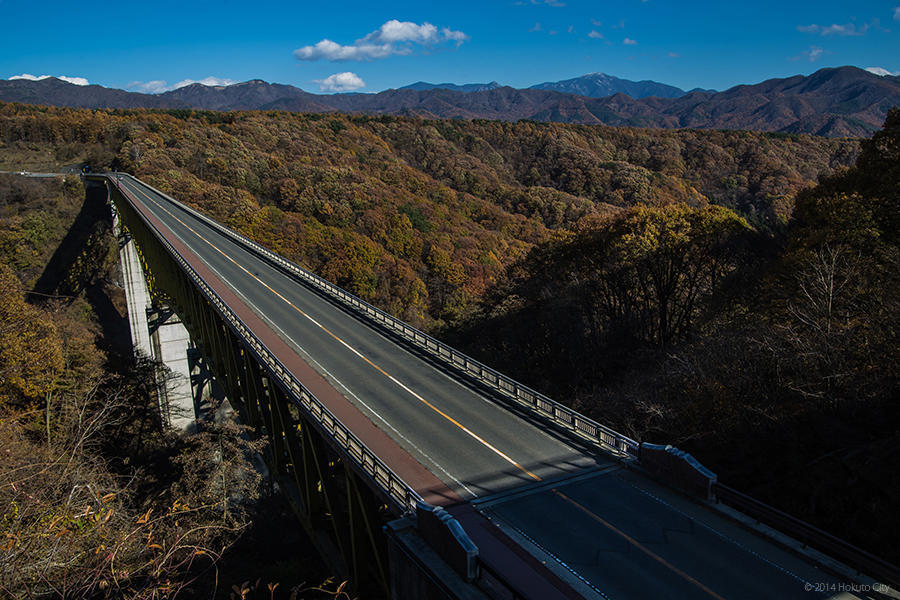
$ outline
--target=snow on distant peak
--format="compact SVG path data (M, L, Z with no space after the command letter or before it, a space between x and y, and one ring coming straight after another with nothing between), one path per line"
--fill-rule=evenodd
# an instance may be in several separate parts
M38 81L51 78L55 78L68 83L81 86L85 86L89 85L89 81L85 78L81 77L61 76L56 76L46 75L36 76L26 73L9 77L9 80L23 80Z

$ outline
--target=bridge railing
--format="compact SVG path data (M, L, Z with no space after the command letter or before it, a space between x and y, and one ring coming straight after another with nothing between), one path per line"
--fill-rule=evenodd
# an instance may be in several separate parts
M294 401L298 403L313 420L343 451L363 474L367 475L389 496L402 514L415 514L417 503L423 502L422 497L395 473L295 377L229 307L223 300L203 279L168 241L154 224L144 217L141 211L133 207L138 216L163 246L172 258L201 292L260 364L264 366ZM133 203L129 193L118 185L114 177L108 178L126 199Z
M370 321L396 333L434 357L522 405L540 418L565 427L577 435L621 456L638 458L640 446L636 441L590 419L490 368L331 283L222 225L147 184L140 182L223 234L264 257L271 263L366 317ZM203 293L254 356L300 404L319 427L332 437L357 466L383 489L404 513L414 515L417 502L422 502L422 498L384 463L325 407L262 343L199 276L140 211L136 211L142 220L156 235L168 252ZM811 546L826 552L856 568L895 586L900 585L900 569L850 544L738 491L714 481L711 489L716 501L726 504ZM471 556L466 564L471 568Z
M306 283L372 322L389 330L419 348L431 357L493 390L522 407L533 416L548 422L619 456L637 458L639 450L638 442L602 424L595 421L476 360L365 301L334 284L286 259L145 183L141 182L214 229L263 257L276 267Z
M729 506L752 518L794 538L804 545L814 548L856 569L858 573L863 573L877 579L881 582L900 587L900 568L814 526L764 503L752 497L720 483L714 483L713 490L716 501Z

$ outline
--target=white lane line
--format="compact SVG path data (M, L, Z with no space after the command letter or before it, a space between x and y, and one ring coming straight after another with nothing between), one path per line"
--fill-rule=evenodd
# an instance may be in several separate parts
M518 467L534 479L539 480L542 479L517 464L514 460L497 448L464 426L458 425L462 430L504 459L508 462ZM392 376L388 375L389 379L423 403L429 404L424 398L401 382Z
M284 339L292 344L304 357L315 365L319 371L332 380L363 407L367 410L423 457L454 482L469 493L474 498L478 498L477 494L453 475L439 463L393 426L377 411L364 401L345 384L320 363L296 341L273 321L264 316L262 318L281 334ZM209 268L213 271L229 285L232 285L218 270L208 264ZM234 288L235 292L249 304L250 300L241 292Z
M477 498L478 494L455 477L445 468L395 428L381 415L364 401L347 386L324 367L307 351L281 328L263 314L262 318L278 331L283 337L291 343L316 365L319 369L332 379L359 403L374 415L389 428L449 478L469 493L472 497ZM253 302L245 295L225 276L209 262L205 261L207 266L249 305L253 306ZM169 229L185 246L189 247L188 242L175 230ZM414 392L388 374L390 379L411 393L417 396ZM356 354L360 354L337 337L335 338ZM315 324L322 329L328 331L324 327L312 318L307 316ZM199 237L204 239L186 225L181 223ZM361 354L361 358L366 359Z
M509 413L510 411L489 399L483 394L477 393L465 384L455 379L439 368L430 362L423 360L410 350L398 344L381 332L374 328L368 326L367 330L377 335L394 347L398 348L411 357L428 366L431 370L464 390L471 396L477 399L494 410L505 413ZM532 425L532 428L547 440L559 445L568 450L576 449L571 446L563 443L557 438L551 435L542 429ZM341 339L335 336L332 336L354 352L367 362L371 362L366 357L359 353ZM316 325L325 331L330 333L330 331L310 315L304 312L303 314ZM399 382L395 380L395 382L415 396L421 401L424 401L421 397L411 391ZM282 298L284 301L293 306L291 302L270 288L273 293ZM194 233L199 237L208 243L211 243L195 232ZM512 462L509 458L501 454L507 461ZM317 296L316 292L310 292L312 295ZM170 213L169 214L181 222L179 219ZM388 377L393 378L389 374ZM185 224L186 227L191 228ZM161 206L167 212L165 208Z
M620 476L619 480L624 482L634 489L668 508L701 527L705 528L725 541L730 543L775 568L805 584L809 583L804 578L797 574L765 557L761 554L722 532L699 518L692 516L649 491L638 486L634 483Z
M453 424L506 461L533 479L538 481L542 479L515 461L507 455L464 426L455 419L418 394L414 393L410 388L400 382L379 366L348 344L301 309L295 305L288 299L241 265L233 258L220 249L155 200L144 191L136 190L185 227L200 239L218 252L241 270L299 313L308 319L333 338L341 343L359 357L421 402Z

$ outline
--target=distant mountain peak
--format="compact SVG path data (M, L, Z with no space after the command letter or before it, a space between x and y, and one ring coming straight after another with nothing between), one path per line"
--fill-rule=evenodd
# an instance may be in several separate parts
M88 108L141 108L223 110L281 110L298 112L406 115L432 119L444 118L554 121L587 124L673 128L741 129L838 136L868 136L881 127L889 107L900 104L900 77L879 75L854 67L823 68L813 74L766 80L756 84L736 86L721 92L694 89L687 95L679 89L653 82L632 82L598 72L557 83L540 84L533 89L515 89L493 82L486 84L434 84L420 82L399 90L389 90L376 94L312 94L292 86L255 79L232 85L211 87L198 83L159 94L142 94L95 85L79 86L54 78L38 80L0 80L0 101ZM677 96L663 97L667 90Z
M498 82L494 81L487 83L456 84L450 83L442 83L436 84L420 81L400 88L398 89L403 90L426 91L436 89L445 89L453 91L465 92L467 93L484 91L496 89L502 87Z
M612 96L618 93L622 93L636 99L654 96L662 98L676 98L685 95L684 91L677 87L648 80L640 81L634 81L623 79L600 72L594 72L575 78L554 82L546 82L532 86L530 89L549 90L595 98Z

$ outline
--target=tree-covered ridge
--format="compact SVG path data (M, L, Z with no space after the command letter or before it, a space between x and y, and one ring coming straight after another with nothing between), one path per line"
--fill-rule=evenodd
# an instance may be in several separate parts
M578 387L581 381L593 385L631 363L632 353L643 348L666 348L685 338L728 288L732 278L746 265L748 250L754 233L745 220L724 207L709 205L695 208L682 203L655 207L633 207L593 223L578 232L559 235L532 250L526 258L509 269L505 278L486 295L481 304L482 315L471 318L480 346L497 349L500 356L520 361L520 367L555 383ZM533 327L521 328L523 322L531 323Z
M898 112L892 111L883 131L865 142L739 132L657 131L531 123L432 121L404 118L178 111L91 111L0 105L0 169L86 160L96 167L126 169L397 315L441 333L486 362L639 439L680 444L720 473L722 479L895 561L897 491L897 307ZM20 219L9 228L16 240L40 240L42 220Z
M41 108L0 104L0 138L7 154L26 156L50 145L59 161L87 157L95 166L125 169L402 317L430 327L459 320L508 267L557 230L572 230L629 206L718 205L733 209L755 228L771 232L782 229L791 212L795 193L824 175L853 162L858 148L856 141L738 132L659 131L526 122L434 121L406 118L249 112L221 113L186 111L101 111Z
M0 80L0 101L85 108L231 110L277 110L306 113L416 116L428 119L488 119L502 121L528 120L589 125L625 126L670 129L679 128L745 130L812 134L833 137L868 137L878 130L889 108L900 103L900 83L893 77L883 77L854 66L821 69L810 75L771 79L756 84L736 86L724 91L698 90L685 94L675 88L647 82L627 82L599 74L523 90L492 84L447 89L444 85L415 84L404 89L383 91L375 94L310 94L296 87L253 80L227 86L207 86L197 83L159 94L128 92L96 85L80 86L50 77L38 81Z
M242 598L348 598L336 592L340 581L319 586L300 583L326 578L289 508L270 494L250 462L263 446L249 439L247 428L230 422L202 424L200 433L185 437L164 427L158 412L156 366L132 357L123 295L116 273L117 255L104 188L88 198L78 176L33 179L0 173L0 598L210 598L229 594L234 584Z
M635 206L538 245L488 292L471 318L453 332L454 341L472 354L640 440L678 444L719 473L721 479L896 562L900 557L893 541L900 535L898 471L900 351L900 110L893 109L882 131L863 143L857 164L800 193L783 238L769 238L723 207Z

